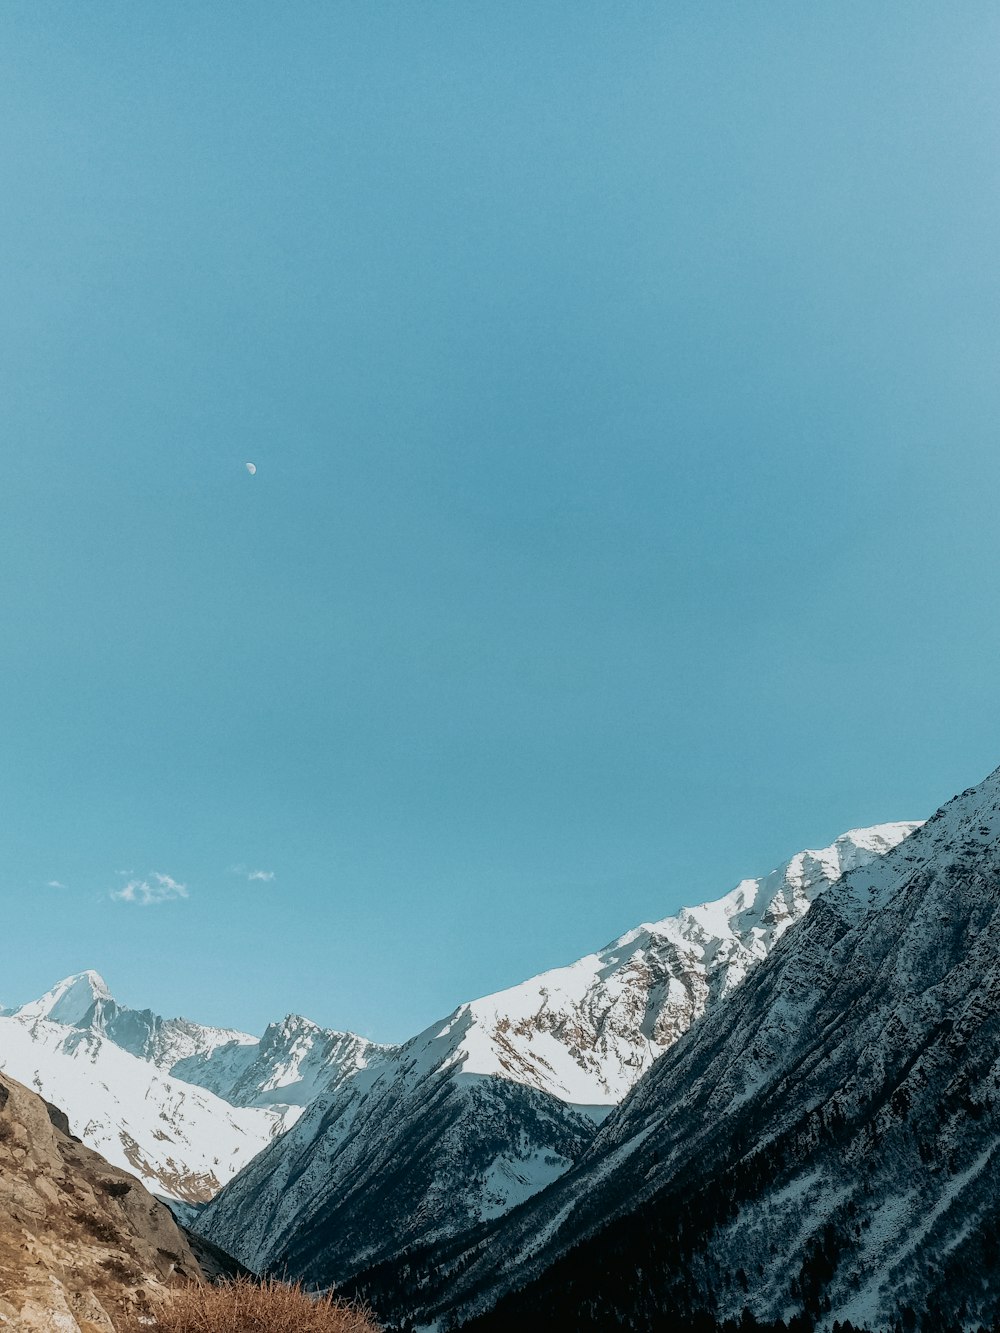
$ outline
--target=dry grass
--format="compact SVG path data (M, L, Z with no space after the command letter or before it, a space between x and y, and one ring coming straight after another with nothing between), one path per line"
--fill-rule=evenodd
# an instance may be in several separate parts
M287 1285L271 1279L260 1282L249 1279L238 1279L232 1282L215 1286L205 1285L180 1288L172 1292L167 1307L157 1312L155 1324L145 1324L146 1333L378 1333L377 1327L363 1309L340 1303L330 1296L309 1295L298 1285Z

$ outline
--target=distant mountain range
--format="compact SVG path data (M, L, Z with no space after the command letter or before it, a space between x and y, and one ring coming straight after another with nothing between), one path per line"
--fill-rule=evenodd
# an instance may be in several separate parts
M253 1267L284 1267L320 1282L344 1278L407 1247L455 1237L503 1215L564 1175L588 1150L602 1121L650 1067L700 1016L726 998L821 893L847 872L892 849L918 826L909 822L851 831L823 850L801 853L766 877L744 881L721 899L633 929L596 954L460 1008L401 1047L385 1047L293 1017L271 1025L260 1038L121 1006L95 971L67 978L39 999L0 1016L0 1067L68 1110L74 1132L116 1164L134 1170L152 1190L181 1204L213 1203L199 1216L198 1227Z
M185 1217L198 1209L197 1230L251 1267L333 1285L369 1301L390 1328L500 1330L721 1329L971 1330L996 1326L1000 1295L1000 770L928 819L853 831L703 905L630 931L593 955L457 1009L401 1046L382 1046L290 1016L258 1038L119 1006L95 972L68 978L39 1000L0 1015L0 1069L67 1107L73 1131L117 1165L135 1170Z
M590 1146L598 1126L652 1065L700 1016L720 1003L832 883L894 847L918 826L910 822L852 831L820 851L802 852L762 879L745 880L722 899L634 929L599 952L503 992L469 1003L318 1098L289 1132L272 1143L215 1198L198 1221L210 1237L253 1268L286 1271L320 1284L344 1280L363 1266L393 1257L411 1246L453 1237L503 1215L564 1175Z
M147 1187L165 1197L191 1203L205 1202L277 1134L287 1128L319 1093L334 1088L385 1049L352 1034L325 1031L305 1019L291 1017L269 1027L261 1038L119 1006L98 973L89 971L63 980L41 998L0 1015L0 1067L56 1104L67 1107L74 1132L115 1165L135 1171Z

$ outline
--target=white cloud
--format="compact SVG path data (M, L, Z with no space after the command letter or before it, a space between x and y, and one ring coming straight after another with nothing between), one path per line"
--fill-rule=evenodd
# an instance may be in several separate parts
M66 885L57 880L54 879L47 882L47 887L55 889L64 889L68 887Z
M154 872L146 879L132 878L119 890L112 891L111 896L115 900L138 904L144 906L180 899L185 899L189 896L187 887L169 876Z
M230 873L244 877L250 882L270 882L274 880L275 876L275 872L261 869L251 870L244 864L241 863L230 867Z

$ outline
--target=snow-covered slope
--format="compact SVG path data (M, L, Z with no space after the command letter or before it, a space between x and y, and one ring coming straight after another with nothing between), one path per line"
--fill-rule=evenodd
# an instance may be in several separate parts
M1000 1302L998 1149L1000 1132L1000 772L951 801L901 847L850 875L784 938L731 1001L712 1010L655 1065L601 1129L574 1169L533 1201L470 1243L410 1257L408 1266L371 1274L367 1285L384 1312L460 1319L495 1306L476 1329L649 1327L699 1314L739 1320L745 1307L762 1320L802 1316L828 1330L836 1320L870 1328L991 1326Z
M395 1048L382 1046L354 1034L325 1029L300 1016L291 1015L267 1028L260 1039L236 1030L211 1027L182 1018L163 1018L148 1009L139 1010L120 1005L111 995L104 979L94 971L84 971L61 981L41 998L9 1012L22 1020L44 1019L105 1037L123 1050L179 1080L201 1087L235 1106L272 1108L281 1115L282 1128L292 1123L317 1094L333 1090L345 1078Z
M232 1107L206 1091L161 1074L155 1066L131 1055L92 1029L74 1027L27 1015L0 1018L0 1069L67 1110L73 1132L113 1164L135 1172L151 1190L166 1196L194 1202L206 1200L261 1149L281 1127L281 1115L268 1109Z
M506 1213L563 1174L583 1153L599 1124L661 1052L735 988L817 896L847 870L866 864L906 838L918 824L902 823L852 831L820 851L804 852L763 878L743 881L723 898L634 929L599 952L505 991L471 1002L313 1103L296 1125L234 1180L202 1214L199 1224L211 1238L256 1269L269 1265L320 1282L341 1280L365 1265L390 1258L411 1245L446 1239Z
M294 1016L270 1026L260 1040L239 1031L215 1028L119 1005L98 973L87 971L64 979L43 996L0 1017L0 1067L67 1109L74 1132L108 1159L137 1171L149 1188L167 1197L202 1203L296 1118L317 1094L330 1091L386 1049L353 1035L325 1030Z
M471 1022L467 1007L442 1026L437 1025L405 1045L397 1055L361 1071L333 1094L317 1099L285 1137L283 1151L263 1153L240 1178L238 1189L199 1216L199 1230L224 1248L222 1235L235 1237L241 1254L298 1272L297 1239L304 1229L320 1233L336 1254L337 1274L382 1253L395 1253L413 1241L447 1235L502 1212L566 1170L594 1135L594 1120L584 1111L541 1091L509 1080L462 1073L462 1039Z
M394 1048L380 1046L355 1034L325 1029L300 1016L292 1015L268 1026L261 1038L251 1043L238 1039L185 1056L171 1065L172 1074L211 1090L235 1106L268 1106L296 1108L295 1114L284 1116L288 1124L319 1095L335 1091L343 1081L372 1062L377 1063Z
M920 825L911 821L852 830L821 851L803 851L764 877L744 880L722 898L633 929L594 954L463 1007L470 1017L460 1048L464 1073L497 1074L576 1104L616 1106L650 1064L706 1010L740 983L752 966L766 956L790 924L802 916L819 893L849 871L890 850Z

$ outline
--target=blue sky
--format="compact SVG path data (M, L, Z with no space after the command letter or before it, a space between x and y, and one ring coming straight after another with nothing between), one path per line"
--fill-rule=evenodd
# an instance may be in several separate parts
M255 1029L290 1010L386 1039L402 1038L471 996L516 982L858 824L920 816L1000 763L998 714L1000 93L996 7L910 4L258 4L12 3L0 15L0 648L2 1000L26 999L69 971L97 967L124 1001Z

